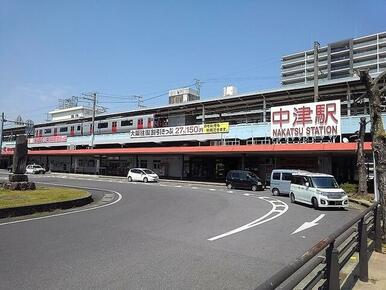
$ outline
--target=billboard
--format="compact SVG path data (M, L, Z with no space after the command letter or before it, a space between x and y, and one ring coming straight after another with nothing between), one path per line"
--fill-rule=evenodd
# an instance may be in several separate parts
M67 136L50 136L48 137L41 137L29 138L28 141L29 144L49 143L56 143L67 142Z
M143 129L131 130L130 133L130 138L151 137L155 137L176 136L189 135L204 134L227 133L229 132L229 122L223 122L221 123L217 123L203 124L183 126L167 127Z
M317 102L284 106L274 107L271 108L271 138L275 139L279 138L297 138L312 137L337 136L341 134L341 109L340 100L333 100L331 101Z

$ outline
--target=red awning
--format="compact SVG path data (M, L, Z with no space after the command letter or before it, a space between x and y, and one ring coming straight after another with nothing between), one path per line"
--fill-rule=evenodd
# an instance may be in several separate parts
M145 148L141 147L135 148L114 148L92 149L64 150L29 150L29 155L103 155L130 155L134 154L138 155L151 154L155 154L159 155L166 154L212 154L219 153L223 154L240 153L305 153L336 152L356 153L357 143L318 143L298 144L270 144L254 145L220 146L197 146L163 147L149 147ZM365 142L364 150L369 151L371 150L371 142ZM12 155L14 152L4 152L3 155Z

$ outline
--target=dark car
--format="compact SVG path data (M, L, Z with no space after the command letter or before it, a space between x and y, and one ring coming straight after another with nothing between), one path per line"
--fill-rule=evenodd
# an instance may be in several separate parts
M259 190L263 190L263 185L260 179L253 173L249 171L241 170L232 170L227 173L226 182L226 186L230 189L235 188L244 189L248 189L254 191Z

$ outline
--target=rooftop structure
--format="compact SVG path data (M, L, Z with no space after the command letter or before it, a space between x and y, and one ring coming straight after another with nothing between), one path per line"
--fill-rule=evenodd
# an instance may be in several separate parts
M93 109L88 107L80 106L75 106L77 107L72 107L60 109L56 109L50 112L49 113L51 117L52 121L64 121L74 119L78 119L82 118L91 117L93 113ZM98 110L96 110L96 114L102 113Z
M199 100L200 98L199 93L198 91L191 88L180 88L178 89L170 90L169 93L169 104L173 104L184 103Z

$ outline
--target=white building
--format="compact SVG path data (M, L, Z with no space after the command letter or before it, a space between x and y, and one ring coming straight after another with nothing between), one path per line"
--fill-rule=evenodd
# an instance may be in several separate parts
M77 107L73 107L61 109L56 109L50 112L49 113L52 119L52 121L63 121L67 120L83 118L87 117L91 117L93 113L93 109L91 108L86 107L82 106L75 106ZM97 108L96 113L97 114L101 113Z
M323 82L327 80L351 77L355 74L355 69L363 69L367 68L373 77L386 69L386 32L379 33L356 38L339 41L320 47L318 51L318 60L319 82ZM282 57L281 72L281 85L305 84L313 82L314 76L314 50L303 51L288 55Z

